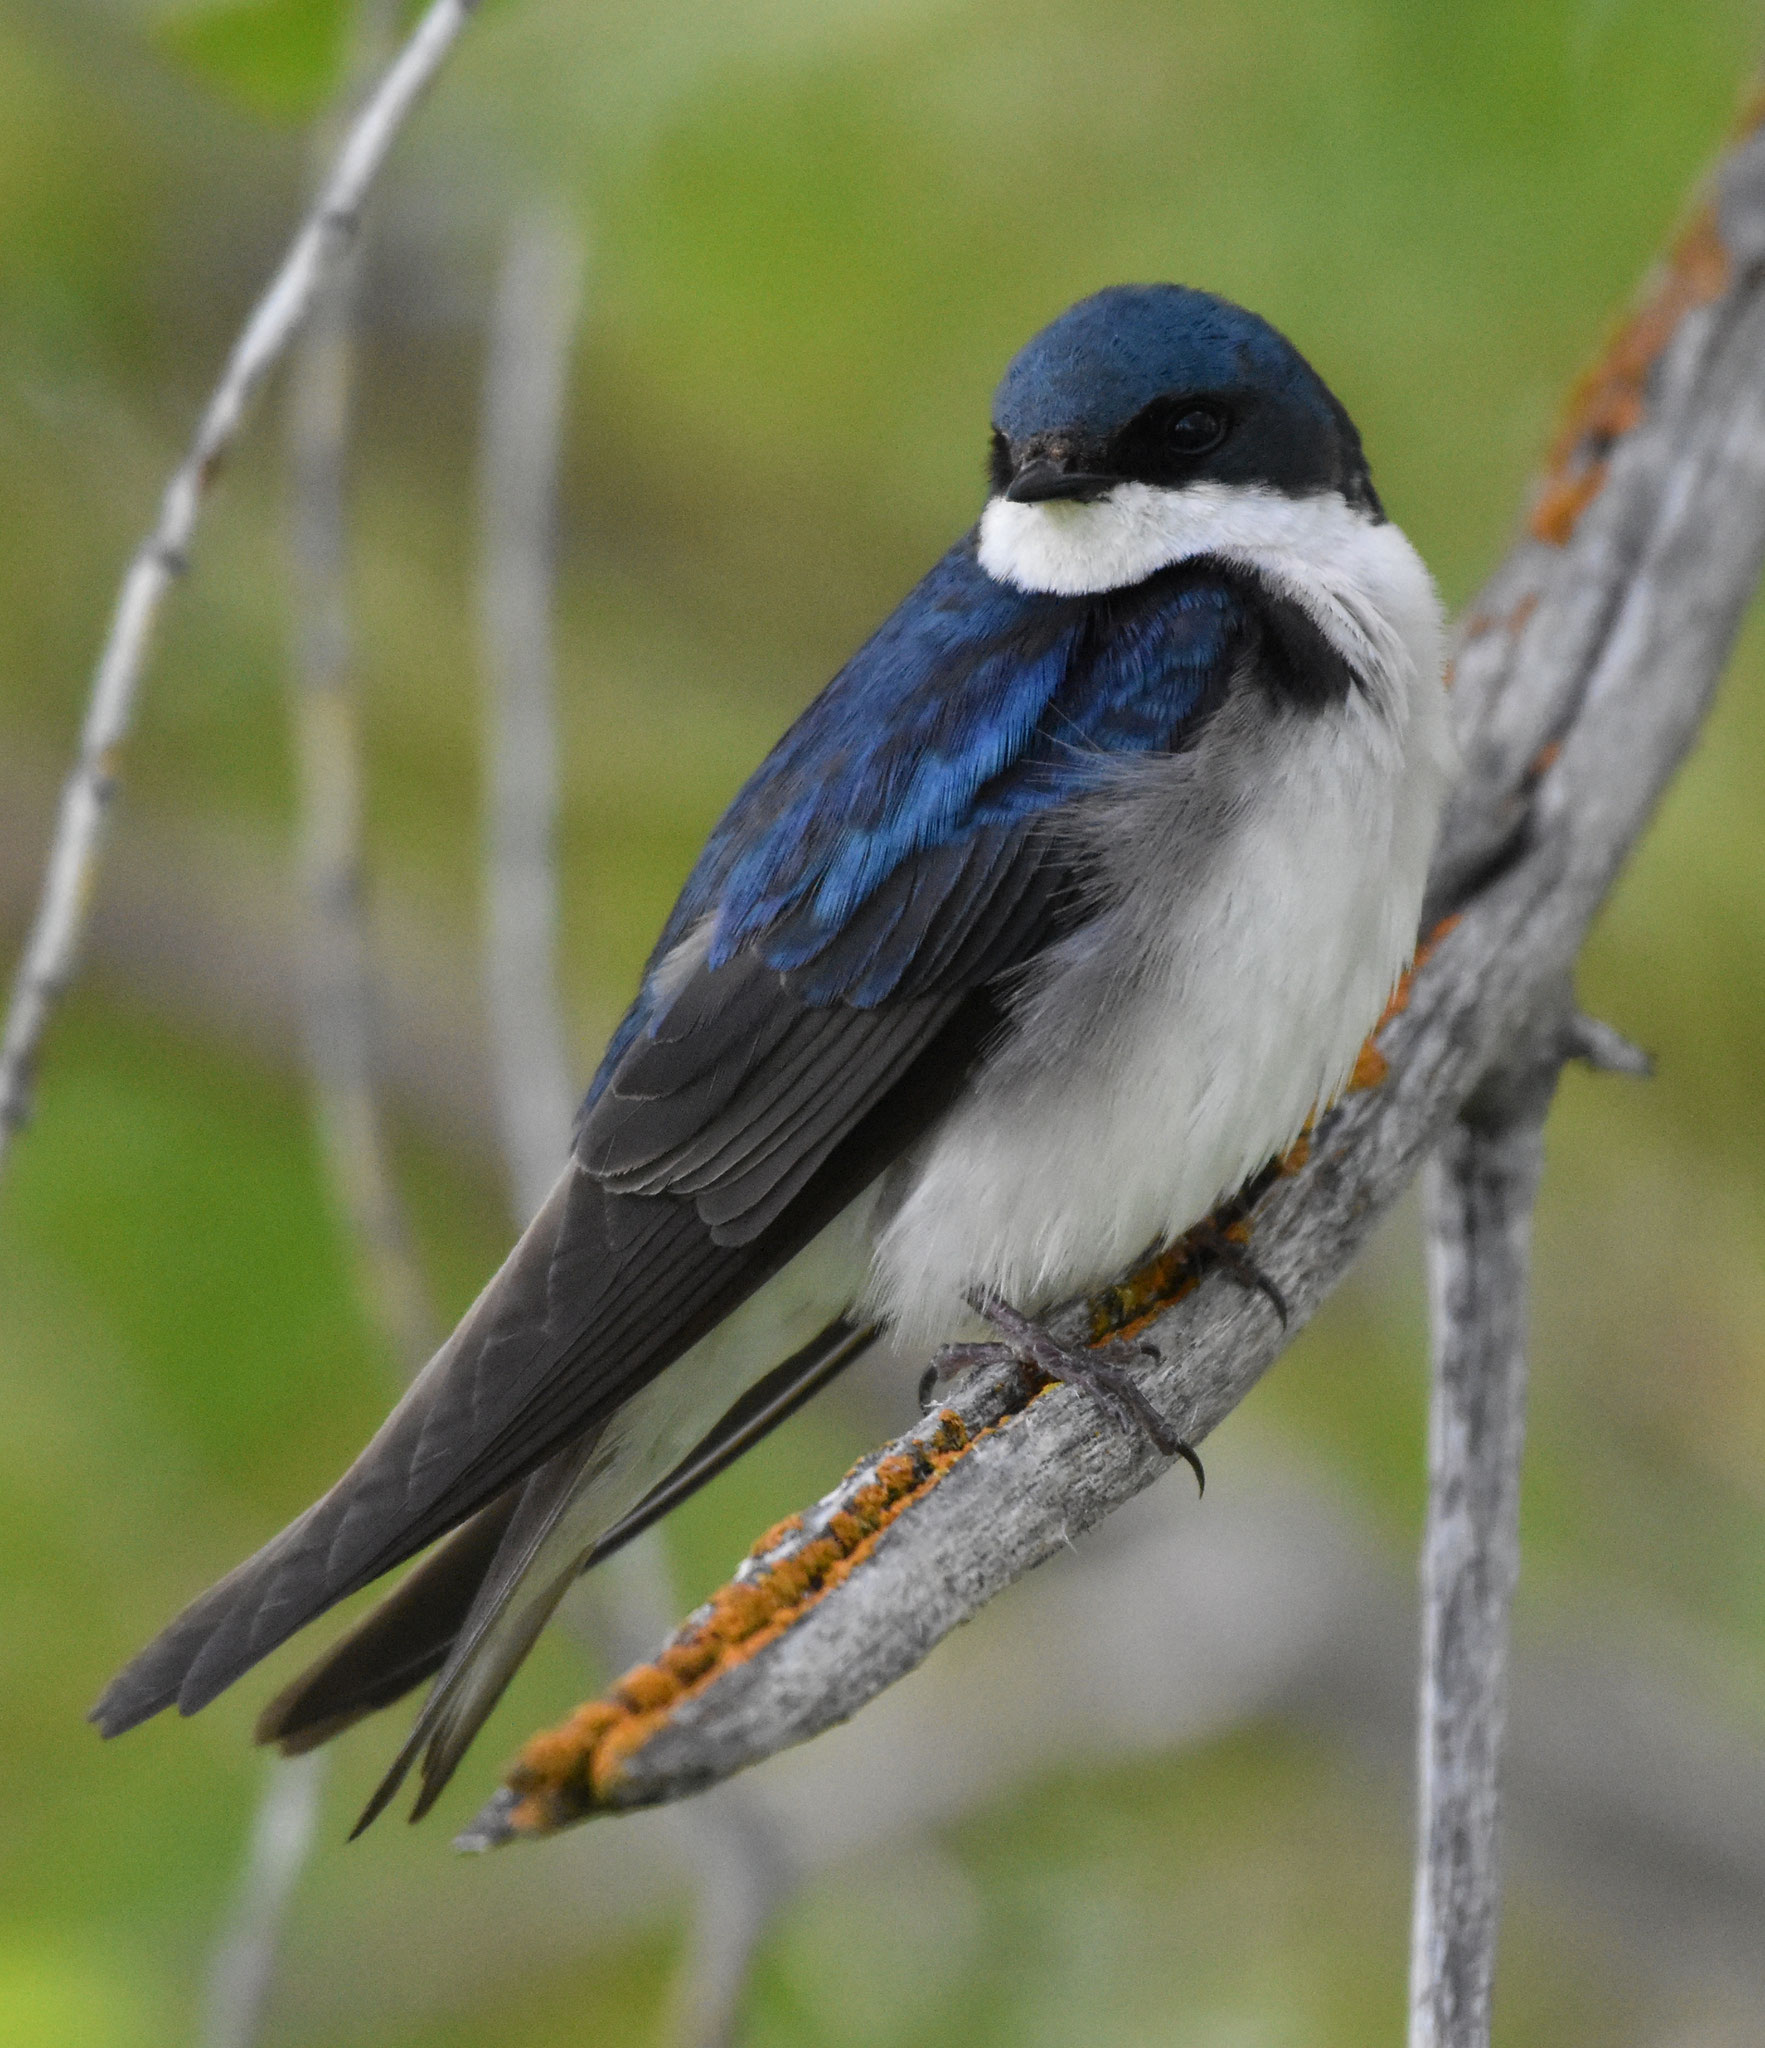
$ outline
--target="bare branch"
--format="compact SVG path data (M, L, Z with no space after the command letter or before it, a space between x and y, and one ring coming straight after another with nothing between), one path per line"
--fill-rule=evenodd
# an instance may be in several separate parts
M1061 1333L1093 1341L1121 1327L1155 1344L1164 1362L1144 1382L1169 1423L1196 1443L1226 1416L1314 1311L1485 1076L1512 1054L1543 1000L1569 976L1589 923L1701 721L1765 550L1765 143L1752 133L1737 145L1639 312L1582 388L1525 536L1472 611L1459 639L1456 696L1471 767L1448 820L1432 895L1445 927L1363 1068L1365 1085L1322 1118L1305 1163L1261 1192L1252 1216L1257 1262L1286 1296L1291 1327L1220 1273L1201 1280L1180 1249L1054 1320ZM1011 1371L971 1376L939 1414L864 1463L803 1517L764 1538L731 1583L687 1621L651 1663L528 1748L463 1842L477 1847L698 1790L852 1715L996 1593L1162 1474L1170 1462L1071 1389L1036 1390Z
M802 1863L783 1821L748 1786L722 1786L692 1811L688 1841L696 1882L694 1912L686 1946L671 1984L663 2039L677 2048L732 2048L739 2037L742 2004L752 1972L754 1956L778 1911L803 1877Z
M1487 2048L1500 1905L1500 1769L1507 1707L1510 1605L1519 1568L1519 1497L1525 1409L1525 1331L1532 1212L1542 1166L1542 1125L1561 1063L1572 1056L1607 1071L1646 1075L1649 1057L1575 1006L1565 977L1524 1047L1477 1093L1427 1174L1434 1383L1430 1432L1430 1506L1423 1558L1423 1660L1418 1731L1418 1836L1410 1973L1410 2048ZM1635 675L1640 643L1657 634L1646 577L1685 565L1662 552L1651 565L1645 539L1627 589L1604 575L1551 579L1544 551L1583 528L1607 567L1623 565L1645 531L1644 520L1672 516L1673 479L1666 447L1636 435L1618 445L1637 419L1685 408L1685 425L1709 433L1695 405L1699 375L1709 375L1723 300L1738 298L1734 272L1757 263L1760 233L1757 167L1744 148L1726 167L1726 203L1693 219L1651 296L1582 390L1534 509L1530 536L1495 582L1508 632L1491 636L1496 659L1478 667L1476 613L1468 630L1467 693L1483 690L1470 771L1447 838L1458 869L1435 884L1441 899L1528 830L1524 814L1527 782L1549 775L1578 700L1585 706L1607 667ZM1731 635L1756 568L1747 556L1729 559L1724 570L1745 572L1705 582L1706 631ZM1514 681L1525 637L1543 650L1536 681L1523 692ZM1663 467L1652 505L1635 443ZM1629 495L1612 487L1613 461L1629 458L1636 466ZM1691 728L1668 729L1669 763L1689 744ZM1712 681L1728 639L1705 645Z
M285 1916L314 1838L327 1761L323 1751L294 1759L275 1759L269 1764L234 1905L212 1957L202 2035L203 2048L247 2048L258 2036L263 2006L273 1975Z
M1506 1719L1510 1612L1520 1564L1519 1499L1526 1397L1526 1330L1532 1220L1543 1161L1543 1124L1564 1054L1566 990L1523 1064L1511 1064L1496 1087L1486 1086L1442 1141L1424 1176L1434 1348L1429 1507L1422 1566L1423 1645L1418 1748L1418 1846L1412 1932L1409 2040L1412 2048L1487 2048L1500 1891L1499 1769Z
M157 519L124 577L108 637L97 665L77 760L64 788L37 912L16 977L0 1048L0 1167L28 1114L35 1058L51 1014L74 970L115 789L121 748L128 735L155 624L169 586L184 568L206 496L262 385L304 324L324 283L336 273L356 235L364 202L398 134L475 10L477 0L434 0L349 129L316 201L237 341L203 413L189 451L165 488Z
M1511 1607L1520 1564L1519 1510L1527 1380L1526 1332L1533 1216L1542 1171L1544 1122L1563 1062L1578 1057L1605 1071L1647 1076L1649 1058L1614 1030L1576 1010L1567 979L1550 993L1525 1041L1477 1091L1428 1164L1424 1177L1433 1342L1429 1506L1422 1558L1423 1639L1418 1721L1418 1836L1412 1922L1410 2048L1487 2048L1501 1895L1500 1791L1507 1713Z
M1564 1029L1564 1050L1566 1057L1583 1062L1597 1071L1643 1079L1651 1078L1654 1070L1653 1057L1609 1025L1582 1012L1575 1011L1567 1018Z
M552 629L557 480L569 361L580 297L581 237L561 220L535 214L511 235L497 293L485 382L480 619L486 698L485 976L499 1125L519 1226L545 1199L563 1162L573 1103L555 968L558 887L555 851L558 758ZM731 1789L679 1821L678 1846L692 1870L695 1892L693 1928L673 1986L667 2038L682 2048L721 2048L733 2038L753 1951L796 1871L785 1838L744 1787ZM655 1639L674 1610L659 1533L653 1532L614 1560L606 1576L594 1647L621 1662Z
M355 349L356 248L352 247L318 289L293 367L287 430L293 618L289 700L296 766L299 861L306 916L302 986L307 1074L326 1175L370 1321L408 1378L434 1349L434 1320L389 1162L373 1074L368 944L363 922L360 717L352 670L346 478ZM210 1960L205 2048L247 2048L260 2037L285 1923L314 1834L325 1778L324 1755L272 1761L263 1787L231 1918ZM379 63L395 26L391 0L358 0L352 22L351 89ZM326 120L316 139L320 163L332 154L337 122Z
M326 1173L370 1318L408 1378L422 1367L439 1337L391 1166L374 1077L371 979L363 907L361 719L353 670L347 566L346 465L354 358L355 265L348 261L323 290L294 363L288 423L294 634L290 704L296 766L299 861L306 911L305 1034L308 1076Z
M482 473L482 562L479 592L487 774L484 973L499 1126L520 1225L538 1210L563 1164L574 1097L556 989L557 885L555 855L558 747L554 709L552 594L558 464L569 361L580 297L581 237L560 221L535 214L522 222L511 236L496 296L485 380Z

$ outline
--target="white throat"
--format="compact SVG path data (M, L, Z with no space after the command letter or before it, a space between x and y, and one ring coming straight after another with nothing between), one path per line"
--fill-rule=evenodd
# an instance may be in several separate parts
M1371 692L1380 710L1401 719L1412 691L1439 676L1443 639L1439 600L1424 564L1400 529L1352 506L1336 491L1291 498L1266 487L1205 482L1174 489L1130 481L1096 502L1051 501L1021 504L996 496L987 503L980 525L978 560L991 578L1026 592L1075 596L1128 587L1177 562L1208 556L1253 572L1279 594L1300 604Z

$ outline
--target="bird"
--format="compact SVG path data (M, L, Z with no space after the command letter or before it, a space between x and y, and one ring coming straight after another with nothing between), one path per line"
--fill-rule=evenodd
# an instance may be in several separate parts
M1099 1424L1149 1428L1165 1450L1184 1451L1124 1366L1061 1350L1036 1318L1198 1224L1292 1143L1344 1085L1415 948L1428 866L1453 769L1438 591L1416 548L1385 513L1351 416L1297 348L1262 317L1203 289L1163 283L1105 287L1065 310L1017 352L994 393L983 511L800 716L736 795L693 866L583 1102L560 1179L479 1297L332 1490L182 1612L109 1686L90 1717L112 1736L171 1706L194 1713L334 1604L426 1552L385 1598L262 1711L257 1738L298 1753L431 1680L426 1700L357 1831L421 1764L413 1820L429 1808L572 1581L730 1461L876 1340L960 1361L980 1331L1100 1396Z

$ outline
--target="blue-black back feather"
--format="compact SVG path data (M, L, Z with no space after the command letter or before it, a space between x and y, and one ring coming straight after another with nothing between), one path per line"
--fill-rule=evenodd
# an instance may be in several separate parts
M1127 591L1074 598L1022 594L994 581L979 567L972 533L946 555L781 739L716 826L666 926L637 1001L612 1042L585 1107L592 1107L641 1034L677 1038L683 1006L697 1024L723 969L745 952L789 978L798 1002L876 1007L910 987L920 992L960 971L960 928L980 926L991 894L976 883L1002 883L1029 830L1091 787L1102 760L1173 747L1221 695L1248 625L1246 595L1223 573L1187 565ZM706 969L663 1003L655 973L672 949L706 918L712 921Z

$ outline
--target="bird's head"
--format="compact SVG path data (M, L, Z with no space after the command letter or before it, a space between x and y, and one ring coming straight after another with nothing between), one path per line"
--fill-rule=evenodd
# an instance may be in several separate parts
M1319 376L1289 342L1260 317L1209 293L1170 284L1111 287L1079 302L1034 337L1010 363L994 397L990 498L982 529L982 561L994 574L1029 587L1060 588L1059 562L1071 557L1074 587L1105 588L1132 575L1110 573L1125 539L1124 516L1145 543L1147 522L1192 526L1199 515L1249 501L1334 499L1360 520L1383 518L1353 421Z

